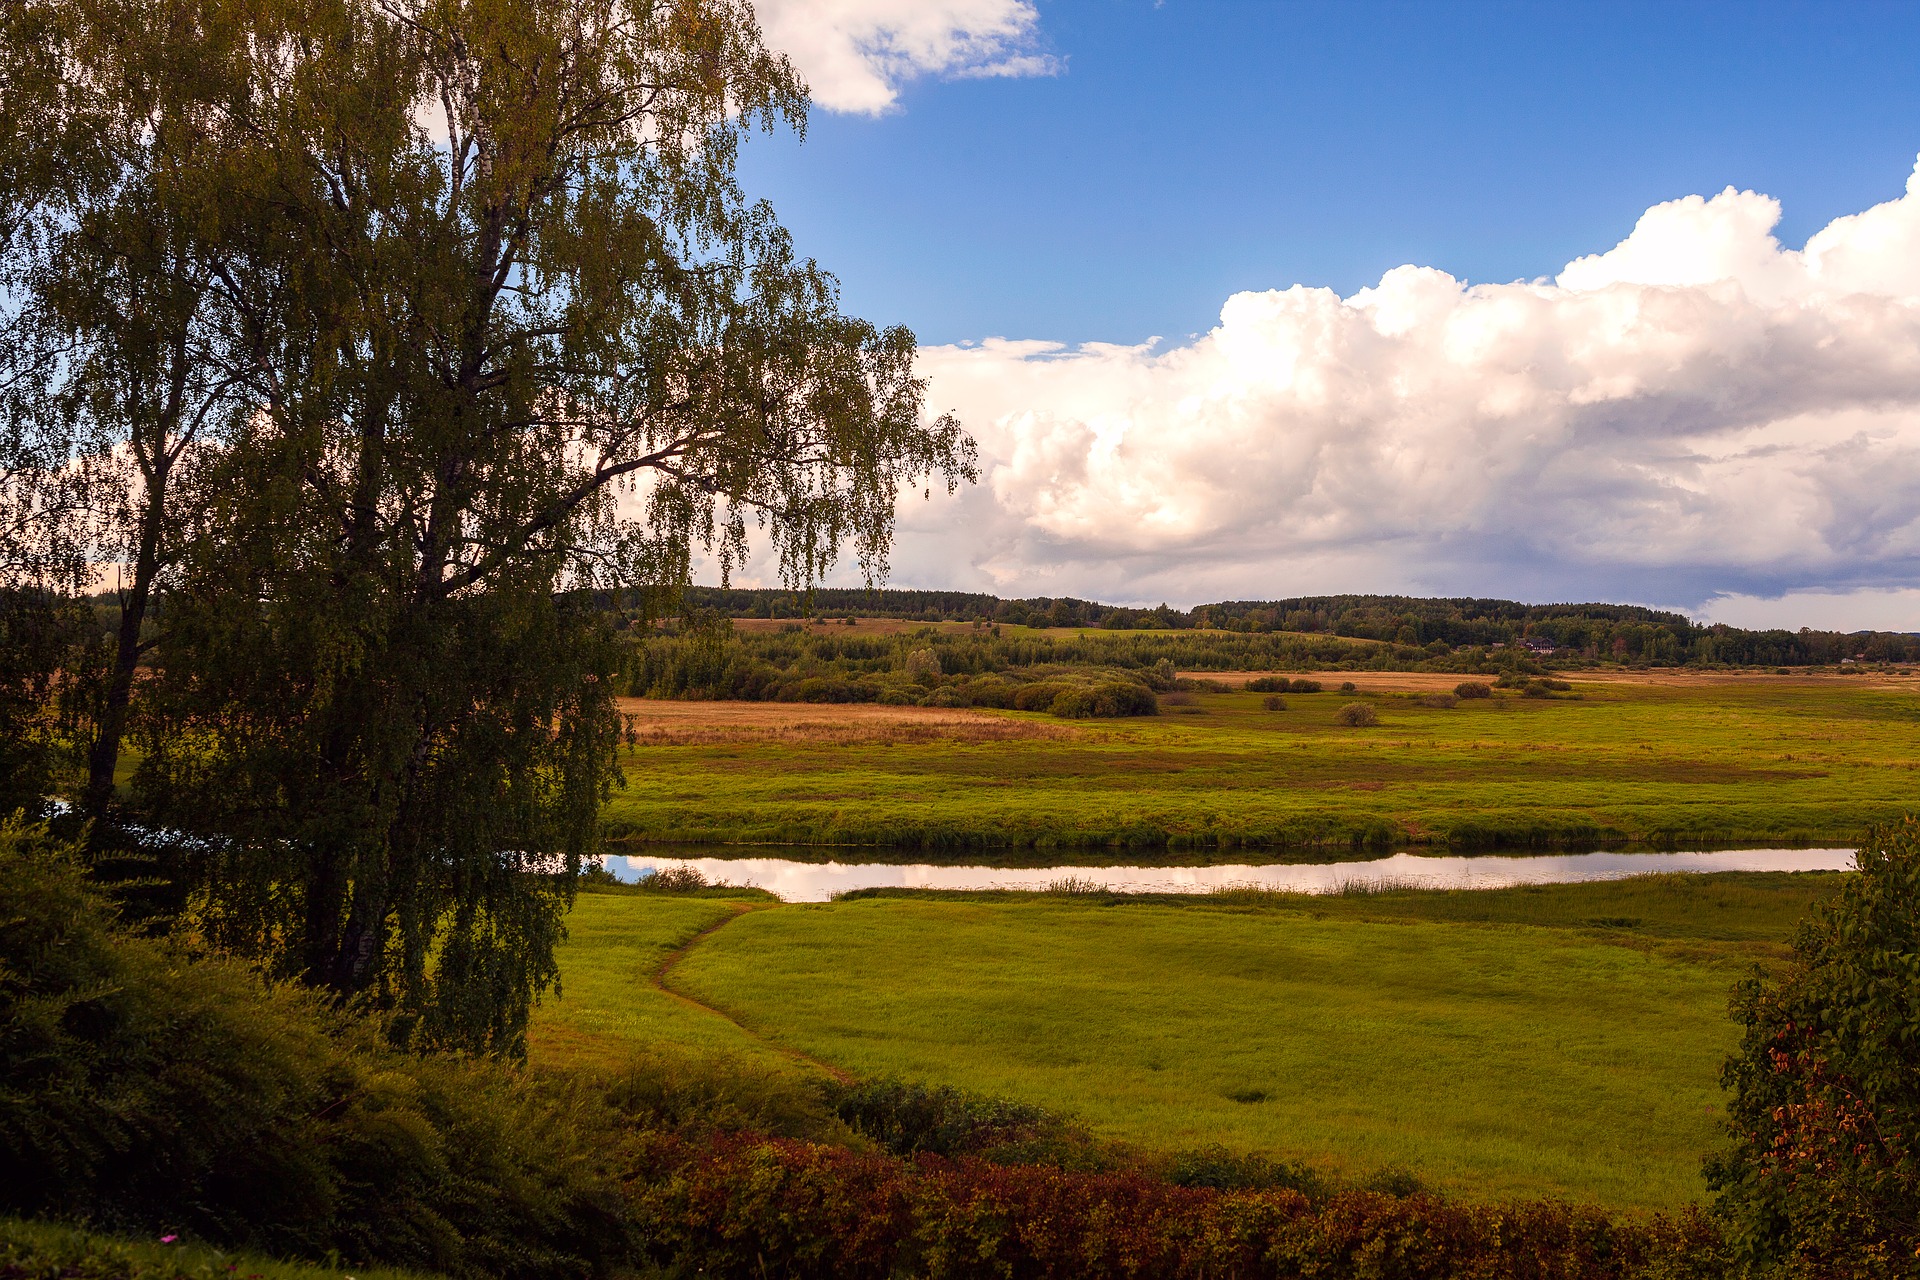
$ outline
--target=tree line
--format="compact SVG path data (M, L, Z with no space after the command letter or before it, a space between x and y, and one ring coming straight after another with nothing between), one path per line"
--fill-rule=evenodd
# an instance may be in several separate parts
M45 814L57 792L88 822L93 856L154 859L205 941L346 1000L385 1009L421 1043L513 1051L531 994L553 979L552 947L577 868L596 851L598 806L617 777L614 687L625 653L594 591L678 587L697 548L736 565L758 525L786 582L813 581L847 545L869 576L885 570L897 491L972 477L972 445L954 420L925 413L912 336L843 313L835 282L735 180L738 149L751 131L805 127L806 90L787 59L765 48L746 0L17 0L0 9L0 759L0 810Z
M1200 604L1189 609L1126 607L1068 597L1007 599L987 594L893 589L816 589L812 591L692 587L683 594L687 608L742 618L882 617L930 622L961 621L1032 627L1116 630L1218 630L1255 635L1280 632L1374 640L1410 647L1504 647L1537 638L1577 656L1605 662L1779 666L1833 665L1844 660L1903 663L1920 661L1920 635L1892 632L1753 630L1696 622L1682 614L1636 606L1598 603L1537 605L1497 599L1346 595Z

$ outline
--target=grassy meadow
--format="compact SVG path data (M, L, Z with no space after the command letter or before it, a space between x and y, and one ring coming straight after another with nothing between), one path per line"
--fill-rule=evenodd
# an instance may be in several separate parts
M1101 1136L1167 1152L1210 1144L1301 1159L1343 1176L1402 1165L1433 1186L1477 1198L1554 1194L1621 1207L1671 1207L1704 1196L1698 1160L1720 1140L1719 1065L1736 1039L1725 1012L1730 985L1753 964L1776 960L1794 922L1835 876L1735 874L1472 892L1408 892L1315 898L1241 892L1184 900L1037 894L874 894L819 906L622 893L582 895L561 957L564 991L538 1011L532 1042L536 1061L613 1060L621 1053L670 1051L731 1058L768 1070L895 1076L1019 1099L1079 1115Z
M1258 692L1193 692L1164 697L1157 717L1067 723L1039 713L783 704L630 702L642 729L605 818L615 840L887 845L930 852L1119 847L1141 850L1425 844L1467 848L1560 846L1591 842L1852 843L1866 826L1904 812L1920 778L1920 680L1905 677L1640 675L1574 679L1572 693L1551 699L1501 693L1444 707L1423 705L1419 696L1452 686L1453 676L1331 674L1327 693L1285 695L1285 710L1266 710ZM1358 729L1338 723L1340 709L1357 700L1374 708L1379 724ZM1359 683L1355 696L1333 691L1342 677Z

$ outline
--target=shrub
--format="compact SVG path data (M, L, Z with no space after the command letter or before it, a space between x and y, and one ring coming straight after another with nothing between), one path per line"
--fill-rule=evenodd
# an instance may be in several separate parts
M1189 1185L1135 1171L1091 1173L921 1154L911 1159L741 1136L697 1145L668 1139L653 1146L633 1195L654 1262L677 1274L714 1276L959 1277L987 1276L1175 1278L1317 1276L1336 1278L1532 1277L1536 1280L1621 1280L1726 1275L1720 1242L1710 1222L1699 1216L1613 1221L1597 1209L1554 1202L1478 1207L1433 1197L1352 1190L1320 1199L1285 1185L1291 1169L1204 1152L1168 1171Z
M1363 727L1377 724L1378 718L1373 708L1366 703L1351 703L1341 708L1336 715L1336 720L1339 724L1352 727Z
M1013 694L1012 704L1015 709L1026 711L1047 711L1061 694L1072 687L1069 683L1060 681L1040 681L1023 686Z
M1458 700L1456 696L1442 693L1424 695L1418 698L1418 704L1424 707L1439 709L1449 709L1455 706Z
M189 958L165 943L124 934L69 853L32 828L0 826L0 1152L0 1211L85 1217L103 1225L154 1233L163 1229L309 1257L327 1253L464 1275L570 1280L617 1263L629 1252L624 1220L594 1144L607 1126L584 1098L543 1094L488 1062L406 1056L362 1024L291 988L266 989L240 966Z
M1019 686L1003 677L994 674L974 679L965 686L964 695L969 705L1002 708L1012 707Z
M1261 704L1264 710L1271 712L1284 711L1287 705L1285 699L1276 694L1265 696Z
M674 894L695 894L710 887L709 881L699 869L692 867L668 867L652 869L635 883L638 889L648 892Z
M1294 1162L1278 1161L1256 1154L1235 1154L1217 1144L1178 1155L1166 1171L1167 1180L1177 1186L1202 1187L1225 1191L1287 1189L1313 1196L1325 1195L1329 1189L1324 1179L1308 1166Z
M671 1132L683 1138L705 1140L721 1134L748 1130L777 1137L818 1141L854 1142L858 1136L835 1116L826 1081L726 1055L699 1055L664 1046L637 1052L612 1073L605 1086L606 1100L622 1122L643 1130Z
M1459 699L1476 699L1492 697L1492 688L1487 683L1476 681L1465 681L1455 686L1454 693Z
M833 1103L833 1111L842 1121L895 1156L926 1154L948 1157L975 1156L991 1159L1051 1163L1082 1163L1095 1146L1089 1134L1063 1118L1030 1104L972 1094L955 1088L878 1079L842 1087Z
M1776 1264L1786 1277L1909 1277L1920 1275L1920 820L1911 818L1872 832L1857 857L1858 872L1803 925L1794 943L1793 964L1777 983L1755 977L1738 989L1733 1011L1746 1028L1741 1045L1722 1074L1733 1095L1727 1114L1734 1147L1708 1164L1708 1178L1748 1264Z
M1345 681L1340 684L1339 689L1340 692L1350 694L1357 692L1357 687L1355 683L1351 681Z
M1309 679L1274 676L1264 676L1251 679L1242 687L1249 692L1294 693L1316 693L1322 690L1321 682Z
M1157 714L1158 706L1153 693L1144 685L1126 681L1111 681L1097 685L1069 687L1058 695L1049 708L1052 714L1066 718L1108 718Z

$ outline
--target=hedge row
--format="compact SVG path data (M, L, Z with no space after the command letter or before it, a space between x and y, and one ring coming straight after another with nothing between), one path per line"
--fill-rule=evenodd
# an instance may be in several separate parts
M1177 1185L1138 1172L1078 1173L1042 1165L1008 1165L924 1155L905 1159L804 1142L737 1136L694 1144L662 1135L651 1140L629 1191L653 1262L675 1274L721 1277L926 1277L930 1280L1025 1277L1066 1280L1293 1277L1327 1280L1677 1280L1726 1274L1724 1247L1712 1224L1697 1214L1643 1221L1614 1219L1595 1209L1547 1201L1500 1207L1465 1205L1422 1193L1405 1197L1354 1190L1318 1200L1291 1189L1225 1190Z

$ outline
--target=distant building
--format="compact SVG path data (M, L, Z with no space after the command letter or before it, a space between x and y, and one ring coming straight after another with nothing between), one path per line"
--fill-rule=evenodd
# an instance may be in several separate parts
M1549 639L1544 637L1528 636L1521 641L1521 647L1531 655L1548 656L1556 652L1556 645Z

